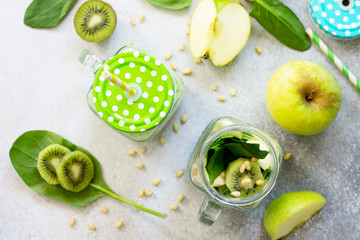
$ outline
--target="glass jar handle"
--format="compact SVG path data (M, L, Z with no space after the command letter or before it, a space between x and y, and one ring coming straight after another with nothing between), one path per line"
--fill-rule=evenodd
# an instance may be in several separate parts
M93 71L94 74L97 74L96 73L102 65L103 63L103 61L102 61L90 51L86 49L84 49L79 56L78 59L81 63Z
M205 198L202 204L200 210L199 208L198 218L201 222L207 224L207 225L211 225L215 222L219 215L222 209L220 206L210 201L206 198Z

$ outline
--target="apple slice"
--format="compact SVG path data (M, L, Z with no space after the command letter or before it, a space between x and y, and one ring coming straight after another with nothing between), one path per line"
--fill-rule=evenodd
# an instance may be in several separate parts
M273 240L282 238L290 233L300 226L304 223L319 211L321 210L326 203L326 199L319 194L315 192L309 191L302 191L298 192L290 192L282 195L273 200L268 206L264 214L263 221L264 226L266 230L270 236Z
M190 48L192 55L196 58L202 57L206 59L210 57L211 60L215 66L222 66L230 62L244 47L250 35L251 24L249 15L245 9L238 3L225 0L201 0L195 9L191 19L190 28Z

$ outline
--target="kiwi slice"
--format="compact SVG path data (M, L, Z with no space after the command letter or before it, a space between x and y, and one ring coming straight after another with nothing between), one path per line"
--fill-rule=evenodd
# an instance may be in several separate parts
M253 162L249 159L243 158L239 158L229 164L226 170L225 181L227 186L231 192L240 191L240 198L242 198L250 196L262 189L265 184L265 181L261 171L259 163ZM241 168L245 161L248 161L251 167L250 170L246 169L241 173ZM256 184L260 182L260 185Z
M64 189L75 192L79 192L87 187L94 175L94 166L92 160L84 153L80 151L75 151L65 155L56 170L59 182Z
M64 155L65 155L71 152L69 149L61 145L57 144L52 144L47 147L41 151L38 155L37 167L41 176L47 183L55 185L55 184L59 184L59 182L57 178L56 169Z
M100 0L88 0L80 6L75 15L74 19L74 23L75 29L78 35L83 39L90 42L96 42L101 41L109 37L113 32L116 26L116 14L112 7L108 4Z

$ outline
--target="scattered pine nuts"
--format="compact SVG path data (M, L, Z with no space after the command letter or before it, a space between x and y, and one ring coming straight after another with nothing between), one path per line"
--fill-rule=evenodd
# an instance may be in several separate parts
M128 153L129 156L134 156L136 154L136 150L130 150Z
M142 154L144 154L147 150L147 148L145 147L141 147L143 148L140 148L139 152Z
M184 199L184 195L182 194L180 194L178 198L178 202L180 202L181 203Z
M183 70L182 74L183 72L183 75L188 75L192 73L192 70L190 69L187 69Z
M172 57L172 53L170 53L172 52L168 53L165 55L165 59L168 60L170 60Z
M286 153L284 157L284 160L288 160L291 156L291 154L290 153Z
M88 224L88 228L91 230L95 231L96 229L95 225L91 224Z
M220 95L219 97L218 95L218 101L223 102L225 102L226 98L224 95Z
M104 207L103 208L102 206L101 211L106 214L107 212L108 214L108 208Z
M145 190L145 194L148 198L149 197L152 195L152 191L151 191L147 189Z
M159 178L155 178L152 183L153 186L158 186L160 183L161 179Z
M184 174L184 170L182 169L178 170L176 173L176 177L179 178Z
M70 227L73 227L75 224L75 218L72 218L69 224Z
M213 91L217 91L217 87L218 88L216 84L212 84L212 89Z
M140 169L142 169L144 166L145 165L141 163L137 163L135 166Z
M186 122L188 118L188 114L186 113L184 113L181 118L181 122L182 124L186 123Z
M257 162L258 160L258 158L254 157L252 157L251 160L253 162Z
M233 97L235 96L237 91L236 88L232 88L230 92L230 96Z
M179 128L177 123L174 123L173 127L173 131L176 133L178 133L178 130Z
M171 68L175 71L177 70L177 69L176 65L172 62L169 63Z
M142 14L139 18L139 22L141 23L145 20L145 16L143 15Z
M239 197L241 194L241 192L239 191L233 191L235 192L231 192L231 195L235 197Z
M258 185L263 185L265 182L262 180L257 180L256 183Z
M243 163L240 168L240 173L244 173L244 172L246 168L246 164L244 163Z
M250 171L251 170L251 166L249 161L245 161L246 169Z
M258 54L261 55L263 50L262 49L261 47L257 46L256 45L255 49Z
M124 44L126 45L133 45L133 42L131 41L129 41Z
M115 224L115 228L120 228L123 224L122 220L121 222L120 220L119 222Z
M183 42L182 41L178 44L180 45L178 46L180 51L184 51L184 49L185 47Z
M160 144L163 145L165 144L165 139L161 136L160 135L159 140Z
M170 208L172 210L176 210L178 207L175 203L174 205L170 205L169 209Z
M140 197L144 197L143 196L145 192L145 190L144 189L140 189L138 193L139 198Z
M241 184L242 186L246 186L251 183L251 179L243 179L241 182Z
M194 63L198 64L202 62L200 58L195 58L194 61Z
M189 35L190 33L190 28L188 27L186 31L186 34Z
M136 21L134 17L131 16L130 18L130 22L133 27L136 25Z

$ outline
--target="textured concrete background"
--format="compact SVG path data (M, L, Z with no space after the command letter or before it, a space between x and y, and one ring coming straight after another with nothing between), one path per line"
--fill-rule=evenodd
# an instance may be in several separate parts
M359 219L360 211L360 157L359 144L360 114L359 93L322 53L316 46L303 53L288 49L270 35L253 19L251 35L246 46L231 66L219 68L208 62L197 65L193 63L186 33L187 23L196 4L195 0L189 9L174 12L156 7L143 0L107 0L117 12L118 22L114 35L100 43L87 43L76 35L72 21L75 11L85 0L80 0L57 28L47 30L31 29L23 24L23 16L30 1L4 1L2 6L5 11L1 14L0 63L1 86L0 91L1 116L0 160L0 239L239 239L269 239L262 225L262 216L267 204L282 193L299 190L311 190L319 192L328 200L322 211L288 237L290 239L360 239ZM229 115L250 123L270 133L282 144L284 151L292 153L293 157L283 164L276 186L261 207L249 214L225 209L214 226L210 227L200 224L196 218L203 196L191 184L186 176L176 180L175 173L179 168L186 168L192 150L201 132L212 118L225 115ZM160 57L164 57L167 52L173 52L173 61L178 65L179 71L187 67L193 69L193 74L184 78L186 90L181 106L169 123L160 134L166 139L166 144L161 146L156 138L145 143L135 143L121 136L105 125L88 109L85 97L93 78L92 74L76 60L82 49L88 48L102 58L109 57L128 40ZM72 207L37 194L24 184L11 165L8 153L13 141L24 131L42 129L53 131L92 152L102 164L104 179L113 190L123 196L149 207L170 214L165 220L140 212L136 212L132 207L105 196L85 208ZM323 133L307 137L295 135L280 128L271 118L266 109L265 92L268 80L277 67L292 59L306 59L322 64L336 76L342 89L343 97L342 107L334 123ZM305 25L313 28L356 75L360 76L360 40L338 41L321 34L310 18L306 1L283 0L299 17ZM173 134L172 124L179 121L183 113L189 113L189 121L180 127L179 134ZM175 203L180 192L187 196L177 212L170 211L169 206ZM126 153L131 149L139 149L143 146L149 147L147 154L130 157ZM140 188L150 188L154 193L152 197L139 199L136 194ZM130 16L138 17L145 13L146 21L133 28L129 22ZM150 184L156 176L163 180L157 188ZM69 228L68 223L73 216L78 220L74 228ZM238 90L237 96L230 99L229 92L235 86ZM225 103L217 102L219 93L228 96ZM124 220L124 226L118 230L113 227L118 220ZM178 52L179 41L185 41L185 52ZM259 57L254 49L257 44L263 48L263 54ZM136 162L143 162L146 167L141 171L134 166ZM95 232L88 230L87 223L93 223L98 228ZM110 209L106 216L99 210L103 205ZM210 86L214 83L218 84L219 92L213 92ZM245 3L248 10L252 3Z

